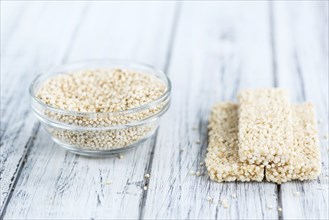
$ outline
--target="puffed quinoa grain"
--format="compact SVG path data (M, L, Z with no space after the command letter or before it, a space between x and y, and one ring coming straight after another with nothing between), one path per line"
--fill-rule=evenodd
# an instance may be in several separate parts
M239 159L243 162L247 161L251 164L263 165L274 164L278 166L286 163L290 159L291 149L293 142L293 130L291 106L289 100L288 91L281 89L248 89L240 92L238 96L239 104Z
M228 202L226 198L222 198L220 201L221 205L225 208L228 208L229 207Z
M208 151L205 161L209 176L213 180L218 182L239 180L240 181L262 181L264 177L264 170L265 169L253 164L248 164L248 162L240 162L238 158L238 104L228 103L217 103L212 109L208 127L209 131L208 134L209 138Z
M127 114L119 113L118 112L132 109L151 102L157 99L163 95L167 88L163 82L154 76L149 74L129 70L119 69L107 69L103 68L78 71L54 76L43 83L37 92L36 97L44 103L58 109L84 113L97 113L100 115L94 116L76 115L61 113L54 111L47 110L43 113L51 120L69 125L91 128L104 128L119 125L123 125L143 120L148 118L162 110L166 103L160 103L147 109ZM61 143L91 150L108 150L120 148L136 143L148 137L157 128L157 121L145 124L117 129L95 130L75 130L63 128L48 128L48 132ZM114 112L116 114L106 114Z
M112 183L112 181L108 180L104 183L107 185L111 185Z
M299 197L300 196L300 192L297 191L293 193L294 196Z
M208 201L213 201L213 198L209 196L205 199Z
M165 84L155 77L149 74L134 71L119 69L93 69L89 70L84 70L55 76L46 81L37 92L37 97L44 103L57 108L65 110L81 112L103 112L105 113L122 111L138 107L144 104L146 104L160 97L165 92L166 88Z
M293 121L294 141L292 147L293 150L291 154L292 155L291 159L287 163L282 166L277 166L269 168L266 168L266 180L278 183L286 182L292 180L307 180L316 179L320 175L321 169L319 143L316 119L313 105L309 103L304 103L302 104L295 105L292 107L293 111Z
M68 143L75 146L79 146L81 148L97 150L108 150L118 148L132 144L144 138L147 134L151 133L156 125L151 123L150 124L139 126L121 129L114 130L94 131L87 131L71 130L59 128L48 128L48 132L49 132L55 137L65 143Z

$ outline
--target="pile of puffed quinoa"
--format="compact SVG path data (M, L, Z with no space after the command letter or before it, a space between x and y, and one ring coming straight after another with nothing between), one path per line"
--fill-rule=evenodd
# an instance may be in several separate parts
M317 126L317 122L315 117L314 108L311 104L307 103L291 105L287 91L280 89L250 89L241 91L238 96L239 104L226 102L216 104L212 110L209 122L209 142L206 163L208 173L211 179L218 182L229 181L262 181L265 179L271 182L281 183L293 180L307 180L317 178L321 171L321 167Z
M165 83L153 75L131 70L101 68L103 69L94 69L77 71L54 76L43 83L36 93L37 98L46 105L65 111L60 111L46 110L44 113L49 120L78 128L76 129L61 127L48 127L48 131L61 143L91 150L108 150L120 148L130 145L148 137L157 128L157 122L142 123L132 126L131 124L137 123L147 119L159 113L167 104L170 100L166 100L140 109L136 108L149 104L163 96L168 89ZM129 126L116 129L106 129L114 126L127 125Z

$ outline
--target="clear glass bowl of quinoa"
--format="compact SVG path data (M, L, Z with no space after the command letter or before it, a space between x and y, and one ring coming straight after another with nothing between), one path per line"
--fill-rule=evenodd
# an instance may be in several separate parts
M149 65L127 61L105 60L87 61L65 65L53 68L37 76L30 86L30 93L32 110L52 139L62 147L74 153L89 156L104 156L115 155L139 145L154 134L158 127L160 117L168 110L170 103L171 83L167 76L161 71Z

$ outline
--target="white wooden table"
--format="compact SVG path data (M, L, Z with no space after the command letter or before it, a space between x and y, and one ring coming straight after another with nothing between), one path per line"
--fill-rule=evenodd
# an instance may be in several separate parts
M328 141L323 138L328 130L328 1L281 2L252 1L190 2L115 2L111 1L83 2L46 1L40 2L1 1L1 160L0 175L1 183L0 202L1 218L8 219L209 219L328 219L329 194L328 187ZM54 144L31 113L28 98L28 85L36 74L52 66L73 61L100 58L129 59L151 64L165 71L169 76L173 84L171 109L166 114L156 135L141 147L124 154L124 158L91 159L69 153ZM207 120L210 108L217 101L236 100L237 90L249 87L284 87L290 90L294 102L310 101L314 103L320 120L319 127L323 170L320 178L311 182L292 182L279 185L268 183L214 183L206 176L196 177L189 174L191 170L197 171L205 156L207 144ZM223 198L227 199L229 207L225 208L217 202ZM214 204L206 200L207 196L214 197ZM150 173L151 179L143 178L146 173ZM148 190L143 190L143 185L148 185ZM278 207L282 207L282 212L278 211Z

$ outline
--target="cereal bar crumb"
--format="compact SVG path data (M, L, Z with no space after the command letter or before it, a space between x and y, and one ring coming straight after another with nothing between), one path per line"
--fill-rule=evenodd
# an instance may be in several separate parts
M205 199L208 201L213 201L213 198L209 196Z
M300 192L297 191L293 193L294 196L299 197L300 196Z
M224 208L228 208L229 207L227 199L224 198L220 200L221 204Z
M104 183L107 185L113 184L112 183L112 181L108 180Z

